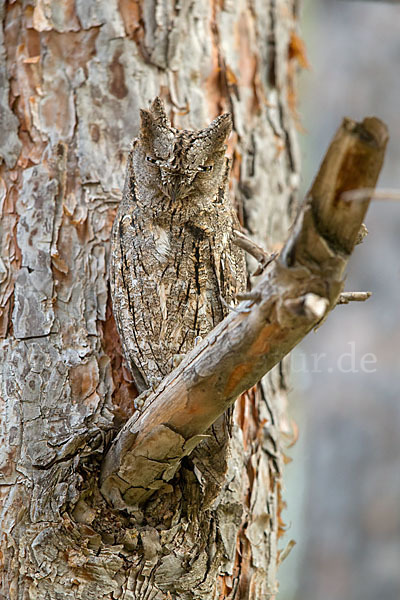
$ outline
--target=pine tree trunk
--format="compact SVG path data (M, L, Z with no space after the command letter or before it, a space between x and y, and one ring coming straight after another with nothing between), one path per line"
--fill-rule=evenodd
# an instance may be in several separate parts
M232 193L241 223L259 243L271 250L280 249L291 222L299 168L294 134L293 81L297 51L296 0L219 1L131 0L36 0L1 2L0 130L1 180L0 328L1 344L1 439L0 456L2 599L94 599L156 600L267 599L276 593L277 544L281 529L281 430L285 429L285 364L273 370L264 381L236 402L232 430L214 427L209 437L185 460L171 487L153 496L145 508L129 512L110 509L98 490L98 475L104 450L134 410L135 389L124 361L110 306L107 278L110 231L121 194L127 150L139 127L139 109L159 94L164 100L175 127L201 128L222 111L231 112L235 129L230 141Z

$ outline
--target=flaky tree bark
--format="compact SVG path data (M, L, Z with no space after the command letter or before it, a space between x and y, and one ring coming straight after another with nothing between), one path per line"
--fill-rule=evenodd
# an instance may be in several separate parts
M293 131L293 74L296 61L303 58L296 31L296 0L268 0L241 2L93 0L18 2L1 2L1 187L0 333L2 337L1 436L0 456L2 599L163 599L267 599L275 594L280 532L282 457L280 431L287 430L285 415L286 368L281 361L264 382L236 401L231 432L215 421L228 402L194 435L206 435L194 450L193 438L165 475L144 498L122 497L118 486L108 485L124 455L118 448L118 432L134 413L134 388L124 364L108 298L107 275L110 230L119 198L129 141L137 134L139 112L157 93L164 98L175 126L199 128L225 109L232 113L235 132L231 139L232 192L241 222L256 239L271 250L280 249L290 225L299 172ZM316 323L315 298L323 289L303 286L312 299L285 305L295 327L311 311L313 317L254 379L246 379L249 369L235 370L235 385L224 398L231 400L277 361ZM333 305L340 285L328 292L324 309ZM330 260L327 248L318 245L318 259ZM311 212L320 224L328 216L312 208ZM303 259L293 244L291 255L296 264ZM365 143L385 146L378 134ZM332 252L349 254L351 245ZM166 439L161 430L155 445ZM374 185L368 178L355 184ZM175 428L184 446L187 439ZM294 239L301 239L301 226Z

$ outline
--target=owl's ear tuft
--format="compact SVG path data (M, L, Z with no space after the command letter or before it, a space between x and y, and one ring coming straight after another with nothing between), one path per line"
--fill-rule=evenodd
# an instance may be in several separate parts
M156 121L165 126L170 128L170 122L167 115L164 104L160 97L156 96L151 104L150 111Z
M141 132L154 132L158 128L170 128L170 123L166 113L164 105L162 101L158 96L153 101L151 105L149 110L140 109L141 127Z
M156 97L153 101L149 110L140 109L140 139L148 151L152 150L152 149L164 155L167 151L168 142L173 134L172 133L169 120L168 120L164 106L160 98Z
M232 130L232 119L230 113L226 113L221 115L214 119L208 127L204 129L199 132L199 137L207 139L212 147L216 149L222 147L225 143Z
M212 161L224 154L226 148L225 143L232 129L232 119L230 114L226 113L214 119L208 127L193 133L189 147L187 151L188 161L194 164L206 166L205 163L210 160ZM209 171L212 169L204 169ZM201 168L200 170L205 170Z

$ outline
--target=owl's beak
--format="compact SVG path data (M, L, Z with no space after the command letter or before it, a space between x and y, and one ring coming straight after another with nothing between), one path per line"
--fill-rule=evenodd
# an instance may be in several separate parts
M170 196L173 201L175 201L180 198L181 194L181 184L178 178L176 178L177 180L171 184L170 191Z

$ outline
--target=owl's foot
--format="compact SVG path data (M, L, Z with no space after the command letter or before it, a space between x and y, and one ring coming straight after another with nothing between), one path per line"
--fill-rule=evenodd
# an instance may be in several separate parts
M176 353L178 354L174 354L171 358L171 370L172 370L179 366L185 357L187 355L184 353Z
M149 396L153 393L154 389L152 388L148 388L148 389L144 391L138 396L134 399L134 403L135 409L141 412L143 411L143 409L145 402Z
M171 370L172 370L179 366L183 360L186 356L186 353L176 353L178 354L174 354L171 358ZM201 342L203 338L201 336L197 336L194 340L194 346Z

